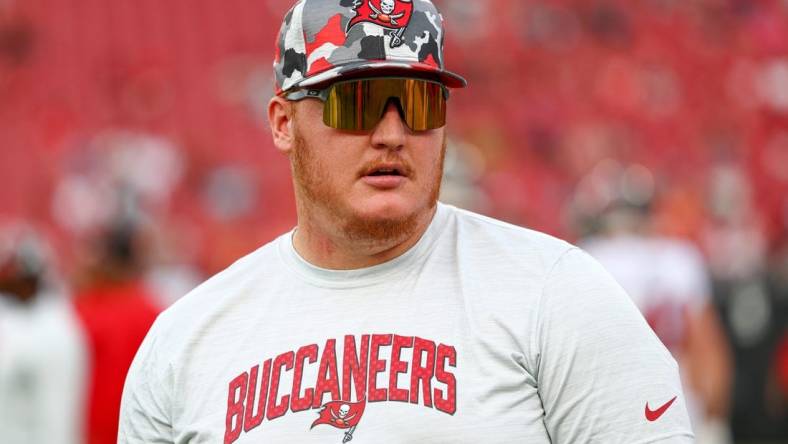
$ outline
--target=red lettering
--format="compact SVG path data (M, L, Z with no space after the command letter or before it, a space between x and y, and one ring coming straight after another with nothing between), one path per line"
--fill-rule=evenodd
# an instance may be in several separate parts
M289 403L290 395L284 395L281 399L280 403L276 404L282 369L284 367L286 371L292 369L294 364L294 352L291 351L277 356L274 361L268 401L267 417L269 421L282 416L287 412Z
M245 372L232 380L229 385L227 406L226 423L226 428L224 440L224 444L230 444L236 441L240 436L243 426L243 420L245 407L244 404L249 376L247 372Z
M414 346L412 362L411 384L410 389L410 402L417 405L419 401L419 385L421 384L424 401L424 405L428 407L432 407L431 384L431 380L433 376L435 363L435 342L423 339L416 337L414 341ZM422 367L422 353L426 353L426 359Z
M315 390L314 397L313 408L317 408L323 405L322 399L326 393L331 393L331 400L340 400L339 385L339 381L337 371L337 363L335 347L336 339L329 339L326 343L321 359Z
M317 359L318 347L315 343L312 345L301 347L296 354L295 366L291 402L290 406L292 412L297 412L309 409L312 403L314 389L310 388L306 389L303 398L300 394L303 373L304 361L308 358L310 364L315 363Z
M397 383L398 375L407 372L408 367L408 363L401 360L400 356L402 348L412 348L414 339L411 337L407 337L394 335L390 361L389 396L389 401L395 401L408 402L409 392L405 389L401 389L397 387Z
M386 361L379 359L379 350L381 346L387 346L392 344L392 335L372 335L369 363L368 376L368 401L371 402L387 401L387 389L377 389L376 382L377 374L386 370Z
M295 351L290 351L268 360L256 366L234 378L229 384L225 425L224 444L233 444L244 433L259 427L266 418L271 421L287 414L288 409L294 412L320 408L327 393L333 401L352 402L355 391L355 400L359 401L365 398L369 402L394 401L425 405L453 416L457 409L457 382L455 374L457 365L457 351L455 347L416 337L388 334L362 335L358 345L354 335L345 335L344 340L341 387L336 350L336 339L328 339L322 352L317 344L306 345ZM317 363L319 353L320 359L315 386L303 388L305 366ZM283 372L293 370L292 389L288 394L279 395ZM387 370L389 361L388 385L378 388L378 376ZM403 356L403 349L412 349L412 357ZM390 356L380 348L391 346ZM407 386L402 389L399 382Z
M343 358L343 368L342 399L345 401L351 401L351 378L353 379L357 400L361 400L366 395L367 371L370 335L363 335L361 341L360 358L357 353L354 336L348 334L345 339Z
M434 397L435 407L439 410L452 415L456 412L456 377L451 373L446 371L446 365L445 361L448 361L448 366L456 367L456 351L454 347L440 344L437 350L436 369L435 374L438 381L446 384L446 392L445 397L443 391L437 388L434 389Z
M246 405L247 407L244 420L244 431L248 432L260 425L264 419L269 382L270 382L271 360L269 359L264 364L263 373L260 388L257 409L257 413L254 415L254 409L258 375L259 370L259 366L255 366L251 371L248 385Z

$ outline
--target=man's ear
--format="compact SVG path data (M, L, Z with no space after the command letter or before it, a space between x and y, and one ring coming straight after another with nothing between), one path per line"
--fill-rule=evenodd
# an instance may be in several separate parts
M285 154L289 154L293 148L295 139L294 128L294 124L295 108L294 103L278 96L275 96L269 101L268 114L274 144L279 151Z

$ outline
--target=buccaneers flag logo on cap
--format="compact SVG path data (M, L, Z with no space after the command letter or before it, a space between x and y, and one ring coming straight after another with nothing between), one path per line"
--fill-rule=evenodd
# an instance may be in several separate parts
M412 0L358 0L353 7L356 12L356 16L350 20L347 27L347 31L357 24L364 22L370 22L395 31L392 36L391 46L394 47L402 45L402 35L405 29L409 25L413 11L413 5Z
M319 418L314 421L310 429L317 425L326 424L341 429L350 429L345 433L344 444L352 440L352 435L364 412L366 404L366 398L361 401L356 403L352 403L340 401L334 401L324 404L319 414Z

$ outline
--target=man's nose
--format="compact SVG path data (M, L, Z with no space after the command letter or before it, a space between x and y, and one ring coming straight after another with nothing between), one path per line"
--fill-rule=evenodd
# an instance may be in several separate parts
M373 147L381 149L391 149L398 150L404 147L406 137L408 129L400 114L398 106L394 101L390 101L387 105L382 117L380 121L373 130L371 137Z

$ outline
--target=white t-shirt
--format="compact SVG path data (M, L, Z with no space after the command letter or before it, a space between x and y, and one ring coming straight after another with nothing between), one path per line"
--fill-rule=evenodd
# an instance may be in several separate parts
M87 378L87 353L84 336L75 313L66 299L59 295L41 294L29 305L21 305L0 294L0 444L83 444L85 385Z
M403 255L382 265L355 271L330 271L311 266L294 251L291 232L251 254L191 292L159 317L141 348L129 372L123 397L119 443L333 443L352 438L354 443L680 443L693 442L676 364L623 291L591 257L561 240L441 204L434 219L419 243Z

